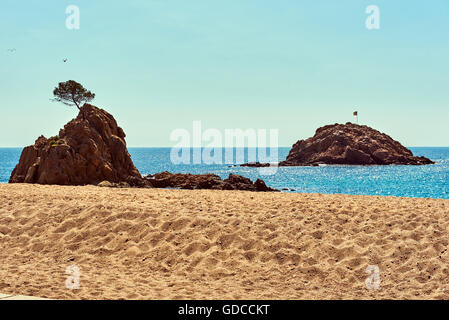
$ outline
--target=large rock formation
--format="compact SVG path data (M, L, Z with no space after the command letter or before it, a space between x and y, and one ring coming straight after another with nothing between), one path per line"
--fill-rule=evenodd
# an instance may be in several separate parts
M366 165L422 165L435 163L429 159L424 157L415 157L410 150L406 148L389 136L369 127L350 123L340 124L328 125L317 129L314 136L305 140L301 140L294 144L288 155L287 159L279 164L281 166L297 166L327 164Z
M134 165L127 150L125 140L125 133L117 124L113 116L103 110L89 104L85 104L76 118L68 123L60 130L59 135L48 139L42 136L37 139L34 145L24 148L18 164L13 171L9 183L27 183L69 185L76 185L97 184L103 181L109 181L115 183L125 182L132 186L143 186L148 185Z
M163 172L148 176L146 178L151 184L153 186L157 188L169 188L192 189L203 189L226 190L235 190L258 191L264 192L267 191L279 191L266 186L263 180L257 179L254 183L249 179L239 175L230 174L227 179L223 180L217 175L211 174L203 174L199 175L189 174L175 174L168 172Z

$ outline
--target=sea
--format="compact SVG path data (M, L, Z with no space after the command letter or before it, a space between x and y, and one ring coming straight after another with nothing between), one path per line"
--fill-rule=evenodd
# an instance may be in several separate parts
M216 174L223 178L227 178L231 173L241 175L254 180L260 178L269 186L287 192L335 194L366 195L449 199L449 147L415 147L411 149L415 156L426 156L437 163L433 165L417 166L405 166L401 165L387 166L343 166L297 167L279 167L274 174L267 175L262 173L260 168L239 167L232 163L225 163L225 155L227 150L222 150L223 164L193 164L193 157L195 150L190 150L190 159L187 163L175 164L171 159L171 148L128 148L129 152L135 165L142 175L151 174L166 171L177 173L185 173L200 174L211 173ZM0 148L0 183L7 183L13 169L18 162L22 148ZM279 161L285 160L290 148L278 148ZM236 155L238 151L243 151L245 155L244 163L248 160L249 148L243 150L230 150Z

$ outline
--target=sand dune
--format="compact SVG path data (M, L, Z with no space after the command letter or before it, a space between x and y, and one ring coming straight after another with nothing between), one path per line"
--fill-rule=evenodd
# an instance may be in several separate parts
M257 193L237 191L203 191L148 189L113 189L94 187L64 187L29 185L0 185L0 292L63 299L437 299L449 299L449 200L443 200L358 196L305 194ZM368 290L365 285L367 265L376 265L380 268L381 290ZM71 265L78 266L81 273L79 290L67 290L65 269Z

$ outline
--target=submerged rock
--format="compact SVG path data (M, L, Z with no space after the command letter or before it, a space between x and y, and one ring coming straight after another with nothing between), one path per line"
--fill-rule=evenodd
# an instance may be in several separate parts
M414 156L411 151L387 135L367 126L349 123L344 124L337 124L325 126L318 129L314 136L305 140L301 140L294 144L285 161L280 162L279 166L305 166L327 164L350 165L420 165L433 164L434 162L427 158Z
M89 104L85 104L76 118L68 123L60 130L59 135L48 139L41 135L34 144L23 149L18 165L13 170L9 183L28 183L66 185L81 185L92 184L96 185L104 181L115 183L125 182L131 186L149 186L148 182L142 178L132 161L126 147L125 134L122 129L118 126L114 117L104 110Z
M273 166L269 163L252 162L243 164L239 165L242 167L268 167Z

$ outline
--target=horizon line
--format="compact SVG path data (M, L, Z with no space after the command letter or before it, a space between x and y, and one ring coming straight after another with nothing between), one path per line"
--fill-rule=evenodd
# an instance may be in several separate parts
M167 148L165 149L175 148L172 146L127 146L128 149L143 148L149 149L154 148ZM406 146L406 148L449 148L449 144L448 146ZM0 149L16 149L28 147L28 146L23 147L19 146L0 146ZM227 147L212 146L208 148L241 148L243 147ZM200 147L184 146L180 146L182 147L177 146L176 148L198 148ZM278 148L292 148L292 146L278 146ZM258 148L260 147L249 146L245 146L242 148ZM267 146L266 148L267 150L271 147ZM200 148L206 148L206 146L202 147ZM28 145L31 146L33 145Z

